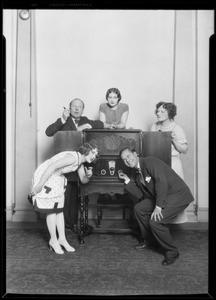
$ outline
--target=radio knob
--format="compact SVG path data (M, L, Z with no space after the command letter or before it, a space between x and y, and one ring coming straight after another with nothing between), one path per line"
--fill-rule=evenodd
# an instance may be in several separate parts
M106 175L106 171L107 170L103 169L102 168L101 173L103 176Z

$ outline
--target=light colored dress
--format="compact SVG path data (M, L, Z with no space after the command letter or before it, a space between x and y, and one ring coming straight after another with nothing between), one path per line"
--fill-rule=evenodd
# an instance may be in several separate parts
M118 108L115 110L111 109L108 103L104 103L100 105L99 111L105 114L106 118L106 123L110 124L114 123L117 125L121 123L121 120L123 113L129 111L129 107L128 104L124 103L120 103L118 104Z
M52 213L59 212L63 211L64 205L64 194L67 184L67 180L64 174L76 171L80 165L81 159L81 153L74 151L64 151L55 155L51 158L39 165L34 174L32 182L33 187L38 184L45 171L49 165L58 160L69 154L75 158L75 163L71 165L58 169L52 173L52 174L45 183L41 191L37 194L32 197L33 206L36 211L43 213Z
M173 122L167 126L164 126L162 125L158 122L157 122L152 125L150 130L153 131L162 131L162 132L166 131L174 132L176 136L178 142L182 144L188 144L187 141L186 136L184 132L181 127L174 122ZM174 171L183 179L184 179L184 177L181 159L180 160L181 153L177 150L176 149L172 143L171 148L171 154L172 158L171 161L171 166Z
M163 132L166 131L174 132L176 136L178 142L182 144L188 144L187 141L186 136L182 128L173 121L172 123L167 126L163 126L160 122L157 122L152 125L150 129L152 131L159 131ZM174 146L175 145L171 144L171 166L174 171L184 180L184 177L182 163L180 158L181 154ZM186 214L186 210L185 210L177 216L172 222L173 223L183 223L188 221L187 215Z

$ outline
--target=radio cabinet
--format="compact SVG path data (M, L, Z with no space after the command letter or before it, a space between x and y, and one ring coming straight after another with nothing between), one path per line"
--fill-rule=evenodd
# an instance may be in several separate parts
M125 166L120 157L119 153L123 148L128 147L135 149L139 156L153 156L160 159L169 165L171 165L171 132L153 132L143 131L136 129L126 130L87 129L82 132L74 131L59 131L54 136L54 150L56 154L62 151L76 151L78 147L85 143L92 143L96 145L100 152L100 156L96 163L92 163L93 171L93 175L89 183L84 185L78 181L79 187L79 194L81 198L80 205L80 242L84 244L84 230L88 225L88 195L95 193L103 194L107 193L111 195L118 194L124 194L124 184L118 177L118 171L121 170L131 178L134 178L134 170ZM68 180L78 180L77 172L69 173ZM99 203L101 208L103 204Z

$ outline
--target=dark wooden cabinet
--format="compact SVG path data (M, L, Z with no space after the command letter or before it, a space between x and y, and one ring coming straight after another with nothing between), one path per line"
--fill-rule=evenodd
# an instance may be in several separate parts
M54 136L54 153L56 154L63 151L76 151L83 143L83 136L82 132L76 131L58 131Z
M144 157L149 156L153 156L163 161L170 166L171 166L171 133L169 132L151 132L143 131L141 134L141 150L140 155Z
M93 176L92 180L99 181L114 180L118 181L118 171L119 169L123 170L126 174L130 175L132 171L124 165L120 158L119 153L123 148L128 147L135 149L139 156L153 156L160 159L169 165L171 165L171 136L169 132L150 132L138 130L121 130L87 129L82 132L74 131L59 131L54 136L54 152L56 154L62 151L76 151L84 142L96 144L100 152L100 157L97 162L93 166Z
M87 142L95 144L99 149L100 153L100 157L94 165L93 163L93 175L90 182L84 185L79 182L79 191L81 199L80 212L80 239L81 243L84 243L84 230L88 225L88 197L90 194L97 193L103 194L107 193L111 195L124 193L124 184L118 177L118 170L121 169L130 177L134 177L134 170L125 166L120 158L119 153L123 148L128 147L135 149L139 156L153 156L160 159L169 165L171 165L171 136L170 132L152 132L137 130L117 130L95 129L87 129L82 132L70 131L59 131L54 136L54 143L55 153L58 153L62 151L73 151L77 150L79 146ZM77 172L71 173L70 180L77 180Z

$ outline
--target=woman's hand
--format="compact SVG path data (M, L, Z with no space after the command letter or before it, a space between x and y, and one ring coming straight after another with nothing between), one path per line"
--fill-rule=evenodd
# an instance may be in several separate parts
M179 143L176 135L174 132L171 132L171 139L172 139L171 141L177 151L180 153L186 154L188 150L188 145L187 143L183 143L183 145L180 141Z
M174 131L172 131L171 134L171 138L174 143L175 141L176 143L177 139L176 135Z
M30 196L33 196L37 194L42 190L42 186L38 184L39 185L34 186L32 189L30 194L32 195Z
M93 174L92 169L94 168L92 167L88 167L90 168L85 167L85 173L87 178L90 178Z

